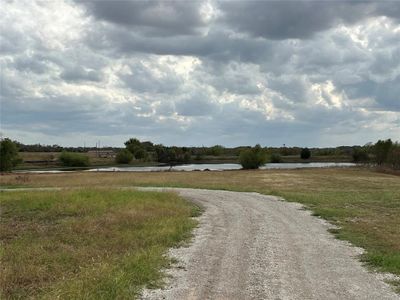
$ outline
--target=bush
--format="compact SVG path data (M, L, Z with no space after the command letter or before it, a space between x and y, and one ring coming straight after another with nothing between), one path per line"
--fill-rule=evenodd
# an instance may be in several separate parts
M273 163L281 163L282 161L281 155L278 153L274 153L271 155L270 162Z
M362 148L354 148L352 156L354 162L358 163L363 162L367 162L369 160L369 156L366 150Z
M59 157L59 161L61 162L63 166L74 167L82 167L89 166L89 157L83 154L63 151L60 155Z
M5 138L0 141L0 171L2 172L6 171L10 171L18 164L22 161L19 157L18 154L18 150L17 146L14 142L7 138Z
M244 150L240 153L239 158L240 164L242 165L243 169L257 169L262 165L266 163L266 154L264 150L262 149L260 145L257 145L253 148Z
M132 161L133 157L133 155L130 151L126 149L123 149L119 151L116 156L116 162L120 164L128 164Z
M311 151L307 148L303 148L301 151L300 155L301 159L309 159L311 156Z

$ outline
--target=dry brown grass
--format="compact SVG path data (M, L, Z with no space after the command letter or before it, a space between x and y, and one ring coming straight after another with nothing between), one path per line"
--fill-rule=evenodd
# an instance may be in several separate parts
M9 186L56 187L76 187L147 186L166 186L253 191L281 196L288 200L303 203L319 215L338 225L342 228L338 233L339 238L347 239L359 246L365 247L369 251L365 258L368 262L385 270L400 274L400 177L388 174L378 173L364 168L323 169L274 170L207 172L179 172L97 173L83 172L63 174L42 174L28 175L28 179L23 182L15 175L5 175L0 178L2 185Z
M367 169L347 168L331 168L327 169L270 170L252 170L248 171L242 170L235 171L213 172L78 172L54 174L33 174L25 175L26 181L24 185L35 187L62 187L117 186L154 185L160 186L165 185L217 188L255 189L299 192L304 191L337 189L338 185L348 190L361 188L378 189L399 184L400 178L385 174L378 174ZM0 175L0 184L5 186L22 185L18 179L20 175L12 174Z

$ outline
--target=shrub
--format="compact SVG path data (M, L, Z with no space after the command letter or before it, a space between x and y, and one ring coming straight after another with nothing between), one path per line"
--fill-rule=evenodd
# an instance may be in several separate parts
M367 152L364 148L354 148L352 156L354 162L358 163L361 162L367 162L369 160L369 156Z
M0 171L2 172L7 171L11 171L16 165L22 161L19 157L18 154L18 149L16 144L8 138L5 138L0 141Z
M264 150L262 149L260 145L257 145L253 148L244 150L240 153L239 158L240 164L242 165L243 169L257 169L266 162L266 154Z
M307 148L303 148L301 151L300 155L301 159L309 159L311 156L311 151Z
M282 161L281 155L278 153L272 153L270 160L271 163L281 163Z
M119 151L116 156L116 162L122 164L127 164L131 162L133 158L133 154L128 150L127 149L123 149Z
M59 159L63 166L74 167L82 167L89 166L89 157L83 154L63 151L60 155Z

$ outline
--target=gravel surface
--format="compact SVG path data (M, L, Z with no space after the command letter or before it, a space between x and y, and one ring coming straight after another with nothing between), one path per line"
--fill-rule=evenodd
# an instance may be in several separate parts
M363 250L336 239L327 230L330 225L318 218L312 216L298 204L281 201L276 197L262 195L255 193L245 193L210 190L186 189L151 189L153 190L172 190L204 207L205 211L199 219L199 227L195 230L193 240L188 247L173 249L168 254L179 261L174 267L166 271L170 276L163 289L143 290L142 299L342 299L400 299L387 284L382 281L382 275L369 272L362 266L357 257Z

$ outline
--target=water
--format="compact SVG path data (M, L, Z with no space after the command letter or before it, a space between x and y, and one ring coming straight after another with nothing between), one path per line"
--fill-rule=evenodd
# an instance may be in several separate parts
M171 168L170 166L162 166L140 167L115 167L99 168L87 170L87 171L92 172L98 171L105 172L109 171L114 172L112 171L125 172L135 172L158 171L203 171L208 170L213 171L234 170L241 169L241 165L237 164L186 164L182 165L178 165Z
M225 163L223 164L190 164L178 165L171 168L168 166L137 167L117 167L97 168L88 170L86 171L93 172L99 171L104 172L129 172L162 171L203 171L208 170L213 171L236 170L241 169L241 164ZM259 168L262 169L290 169L313 168L342 167L351 167L357 165L353 163L345 163L323 162L316 162L314 163L269 163Z
M171 168L168 166L158 166L136 167L111 167L93 168L84 171L88 172L143 172L166 171L213 171L236 170L241 169L241 165L233 163L223 163L219 164L188 164L178 165ZM345 167L352 167L357 165L353 163L318 162L312 162L310 163L269 163L259 168L262 169L291 169L314 168ZM15 173L57 173L74 172L76 171L52 170L31 170L29 171L18 171Z

